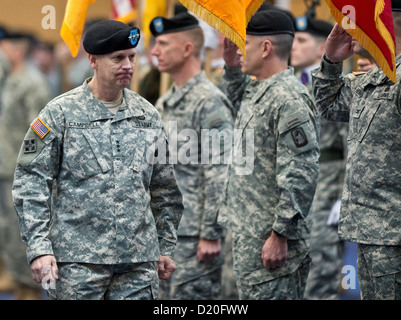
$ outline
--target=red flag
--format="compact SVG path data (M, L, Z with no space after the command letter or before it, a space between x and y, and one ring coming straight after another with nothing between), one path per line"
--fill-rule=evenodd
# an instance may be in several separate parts
M341 26L369 52L383 71L394 83L397 82L395 60L395 43L394 28L392 14L391 0L326 0L332 14L336 22Z

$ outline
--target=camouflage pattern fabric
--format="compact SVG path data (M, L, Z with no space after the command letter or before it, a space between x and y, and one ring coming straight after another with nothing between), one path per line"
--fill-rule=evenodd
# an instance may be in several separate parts
M357 251L358 257L357 263L358 275L358 279L361 289L361 298L365 300L401 300L401 274L400 270L401 260L401 246L379 246L359 243Z
M177 186L172 166L168 163L154 163L153 158L157 152L155 141L163 140L166 145L166 135L160 118L154 107L137 94L127 89L123 90L124 101L115 116L95 98L85 81L83 85L52 100L41 112L38 119L43 122L36 133L31 127L27 133L18 158L13 188L14 203L19 217L22 238L28 247L27 254L29 263L39 255L54 254L58 262L70 262L100 264L116 264L158 261L160 255L173 256L176 239L176 232L183 210L181 194ZM53 198L53 207L50 211L50 203L53 178L58 188Z
M231 151L233 123L232 106L224 95L206 76L203 71L181 87L173 86L158 100L156 105L169 132L170 148L171 155L176 154L175 172L178 184L183 195L184 211L177 233L180 238L189 237L212 239L224 238L224 231L221 225L217 223L218 206L220 202L227 169L227 160ZM188 254L186 246L177 245L177 255L191 257L182 260L171 280L171 289L195 277L209 277L211 270L218 273L217 277L221 277L222 258L217 256L206 269L203 263L198 263L196 255ZM201 138L204 132L211 134L217 131L217 149L213 144L213 137L208 144ZM186 295L186 299L197 298L201 296L194 289L191 294ZM203 298L208 299L213 299L217 297L206 290ZM216 280L217 292L221 293L220 281ZM183 150L189 150L188 158L183 156ZM182 239L178 241L186 243L190 239Z
M357 243L384 246L399 246L401 242L401 237L399 230L401 223L401 216L397 215L400 210L401 204L399 195L401 194L399 162L401 147L399 146L401 121L399 84L392 83L380 69L376 68L361 76L350 75L342 76L342 64L332 64L327 62L323 56L320 68L313 72L314 92L317 104L325 120L349 122L348 153L345 176L345 180L339 224L339 233L340 239ZM399 55L396 59L397 71L397 78L401 75L400 67L401 58ZM364 272L374 272L375 265L371 264L363 268ZM362 282L361 287L362 297L368 289Z
M239 286L240 299L250 297L249 292L254 285L268 282L293 273L308 259L309 248L307 241L309 231L305 222L312 204L319 172L319 125L314 105L306 88L296 80L292 67L263 81L251 81L249 77L242 74L239 68L226 68L224 89L237 111L235 129L241 132L240 139L234 142L233 160L229 170L225 204L230 225L233 231L234 268ZM265 269L260 258L262 246L273 230L288 239L288 261L281 267L270 271ZM243 163L237 162L236 155L245 153L252 151ZM302 297L295 295L288 295L288 299ZM253 139L246 139L247 134L253 135ZM265 294L259 293L258 298L263 299ZM271 298L270 292L265 292L266 296Z
M177 268L168 281L161 281L159 299L166 300L218 300L222 298L222 266L224 258L224 253L210 261L200 263L196 258L199 238L195 237L178 237L176 250L174 258Z
M52 289L50 283L47 289L50 300L153 300L157 299L158 287L157 265L153 262L147 262L145 263L135 263L112 265L73 263L59 263L59 278L56 283L56 290Z
M4 249L4 261L11 275L16 283L37 287L37 284L33 281L29 267L26 262L26 247L22 242L18 222L13 205L12 194L12 182L17 159L21 144L24 138L27 128L41 110L51 98L51 94L50 89L45 79L37 69L28 65L18 72L10 74L7 78L5 82L2 98L3 109L0 118L0 189L2 205L0 207L0 220L2 220L0 233L3 237L1 242Z
M341 269L343 265L343 261L344 243L338 238L338 224L328 224L330 213L337 200L341 199L342 188L343 189L348 129L348 123L331 122L321 118L320 123L321 125L319 146L320 144L321 154L319 163L320 167L320 171L314 199L312 205L312 209L307 219L311 229L310 240L310 254L312 261L309 272L304 298L311 300L335 300L339 298L339 292L341 275ZM311 95L313 95L313 88L310 81L306 86ZM298 79L301 74L297 74Z

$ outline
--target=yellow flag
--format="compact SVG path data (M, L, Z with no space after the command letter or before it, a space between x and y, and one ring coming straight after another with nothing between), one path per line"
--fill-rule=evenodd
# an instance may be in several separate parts
M97 0L68 0L66 7L64 18L61 29L60 34L61 37L65 42L68 46L73 57L77 56L80 45L81 36L82 34L86 19L88 7Z
M225 1L219 0L180 0L181 3L188 9L211 26L219 31L236 44L245 57L245 50L246 28L249 21L256 11L262 4L265 0L229 0Z
M144 44L145 48L148 48L151 35L150 29L149 27L151 20L157 16L163 16L165 17L167 13L167 0L145 0L145 2L142 19L142 25L141 32L143 32L144 36Z

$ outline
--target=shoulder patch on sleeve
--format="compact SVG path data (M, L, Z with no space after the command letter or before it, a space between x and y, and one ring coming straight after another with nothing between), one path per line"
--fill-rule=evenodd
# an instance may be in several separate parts
M291 131L291 134L296 147L300 148L308 144L308 140L306 135L302 127L297 127Z
M48 126L44 124L44 122L38 117L32 122L31 127L38 136L42 139L50 132L50 130Z

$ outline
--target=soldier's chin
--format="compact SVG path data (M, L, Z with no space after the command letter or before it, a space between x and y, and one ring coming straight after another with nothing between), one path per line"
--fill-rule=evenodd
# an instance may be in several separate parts
M118 80L119 85L122 87L126 87L130 85L132 78L133 77L125 76L124 77L120 77Z

